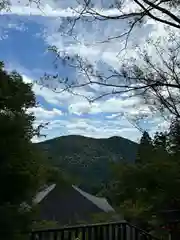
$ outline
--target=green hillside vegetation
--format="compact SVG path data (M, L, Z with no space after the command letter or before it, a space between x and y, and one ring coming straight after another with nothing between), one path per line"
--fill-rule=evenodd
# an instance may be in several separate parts
M120 137L112 137L108 139L95 139L81 136L71 135L69 136L64 136L50 140L45 141L38 144L46 153L48 157L51 164L57 167L63 172L71 178L74 183L79 185L83 189L92 193L97 193L102 187L101 185L107 182L111 177L111 164L115 162L119 162L124 161L133 162L136 156L137 144L127 139Z
M173 234L179 238L180 228L180 224L172 226L168 225L170 221L179 221L180 199L180 194L179 190L180 186L180 123L179 119L173 119L169 129L165 132L158 132L151 138L147 132L144 132L139 144L135 163L115 163L112 169L113 173L113 177L101 194L105 197L109 199L110 202L116 210L118 212L122 214L126 220L160 238L168 239L168 231L173 231ZM166 214L162 214L162 212L166 212Z
M34 216L34 210L30 211L30 210L25 203L32 207L32 199L41 186L46 182L46 167L44 163L44 158L41 153L32 142L31 139L35 136L39 136L41 127L35 128L34 125L35 116L27 111L28 109L36 106L36 99L32 89L32 84L24 83L22 77L16 71L10 72L6 72L3 62L0 62L0 147L0 186L1 190L0 205L0 224L1 228L0 235L0 239L13 240L30 239L23 235L31 229L31 223Z

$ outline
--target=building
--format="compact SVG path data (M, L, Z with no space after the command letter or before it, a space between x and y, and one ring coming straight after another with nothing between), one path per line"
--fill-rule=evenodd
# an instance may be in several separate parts
M55 221L63 225L71 224L75 224L78 222L83 221L89 223L93 214L106 213L111 213L115 215L114 209L109 205L108 201L104 198L97 197L83 191L79 188L73 185L71 186L62 187L56 184L52 184L37 194L34 200L34 203L40 205L38 206L39 212L39 219L37 220Z

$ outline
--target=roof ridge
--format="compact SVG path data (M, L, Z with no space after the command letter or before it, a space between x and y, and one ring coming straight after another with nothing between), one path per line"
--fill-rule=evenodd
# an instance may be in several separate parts
M112 207L108 202L106 198L100 197L95 196L84 191L77 187L78 186L73 185L71 186L87 199L97 206L97 207L106 212L115 212L115 211Z
M37 193L34 199L33 200L34 203L37 204L41 202L56 186L56 184L52 184L48 186L48 187L41 191Z

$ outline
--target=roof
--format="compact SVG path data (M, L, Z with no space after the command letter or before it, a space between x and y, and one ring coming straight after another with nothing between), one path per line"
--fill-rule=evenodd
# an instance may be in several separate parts
M62 225L68 225L75 224L82 221L88 223L92 222L92 215L101 213L106 212L115 211L108 203L105 198L99 198L85 192L73 185L65 185L61 186L60 184L53 184L48 186L42 191L39 192L34 199L34 204L38 204L38 214L35 221L47 220L45 221L53 221L57 222Z
M90 194L82 190L76 186L74 185L72 185L72 188L78 192L84 197L95 205L100 209L105 212L114 212L114 209L112 207L105 198L97 197ZM53 184L47 187L43 190L38 193L35 197L33 201L35 204L39 204L44 198L48 196L53 189L55 189L56 185L57 184Z
M37 193L37 194L33 200L34 204L38 204L39 203L53 190L56 186L56 184L53 184L47 187L41 191Z
M105 212L114 212L114 209L112 207L105 198L97 197L92 195L88 193L73 185L71 186L87 199L97 206L99 208Z

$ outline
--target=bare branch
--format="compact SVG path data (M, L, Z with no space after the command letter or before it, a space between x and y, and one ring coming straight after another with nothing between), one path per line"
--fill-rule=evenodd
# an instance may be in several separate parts
M180 24L180 18L179 18L176 16L170 11L165 8L162 7L157 4L154 3L148 0L143 0L143 2L147 4L154 9L156 9L160 11L160 12L165 14L171 18L173 19L171 20L173 20L179 24ZM165 2L164 0L163 2ZM167 0L166 2L168 2Z
M157 21L165 24L179 29L180 28L180 20L180 18L178 23L179 23L179 24L175 24L176 23L167 20L160 17L158 17L153 14L141 3L137 0L134 0L144 11L146 14L148 16L153 19ZM158 7L157 4L156 6Z

